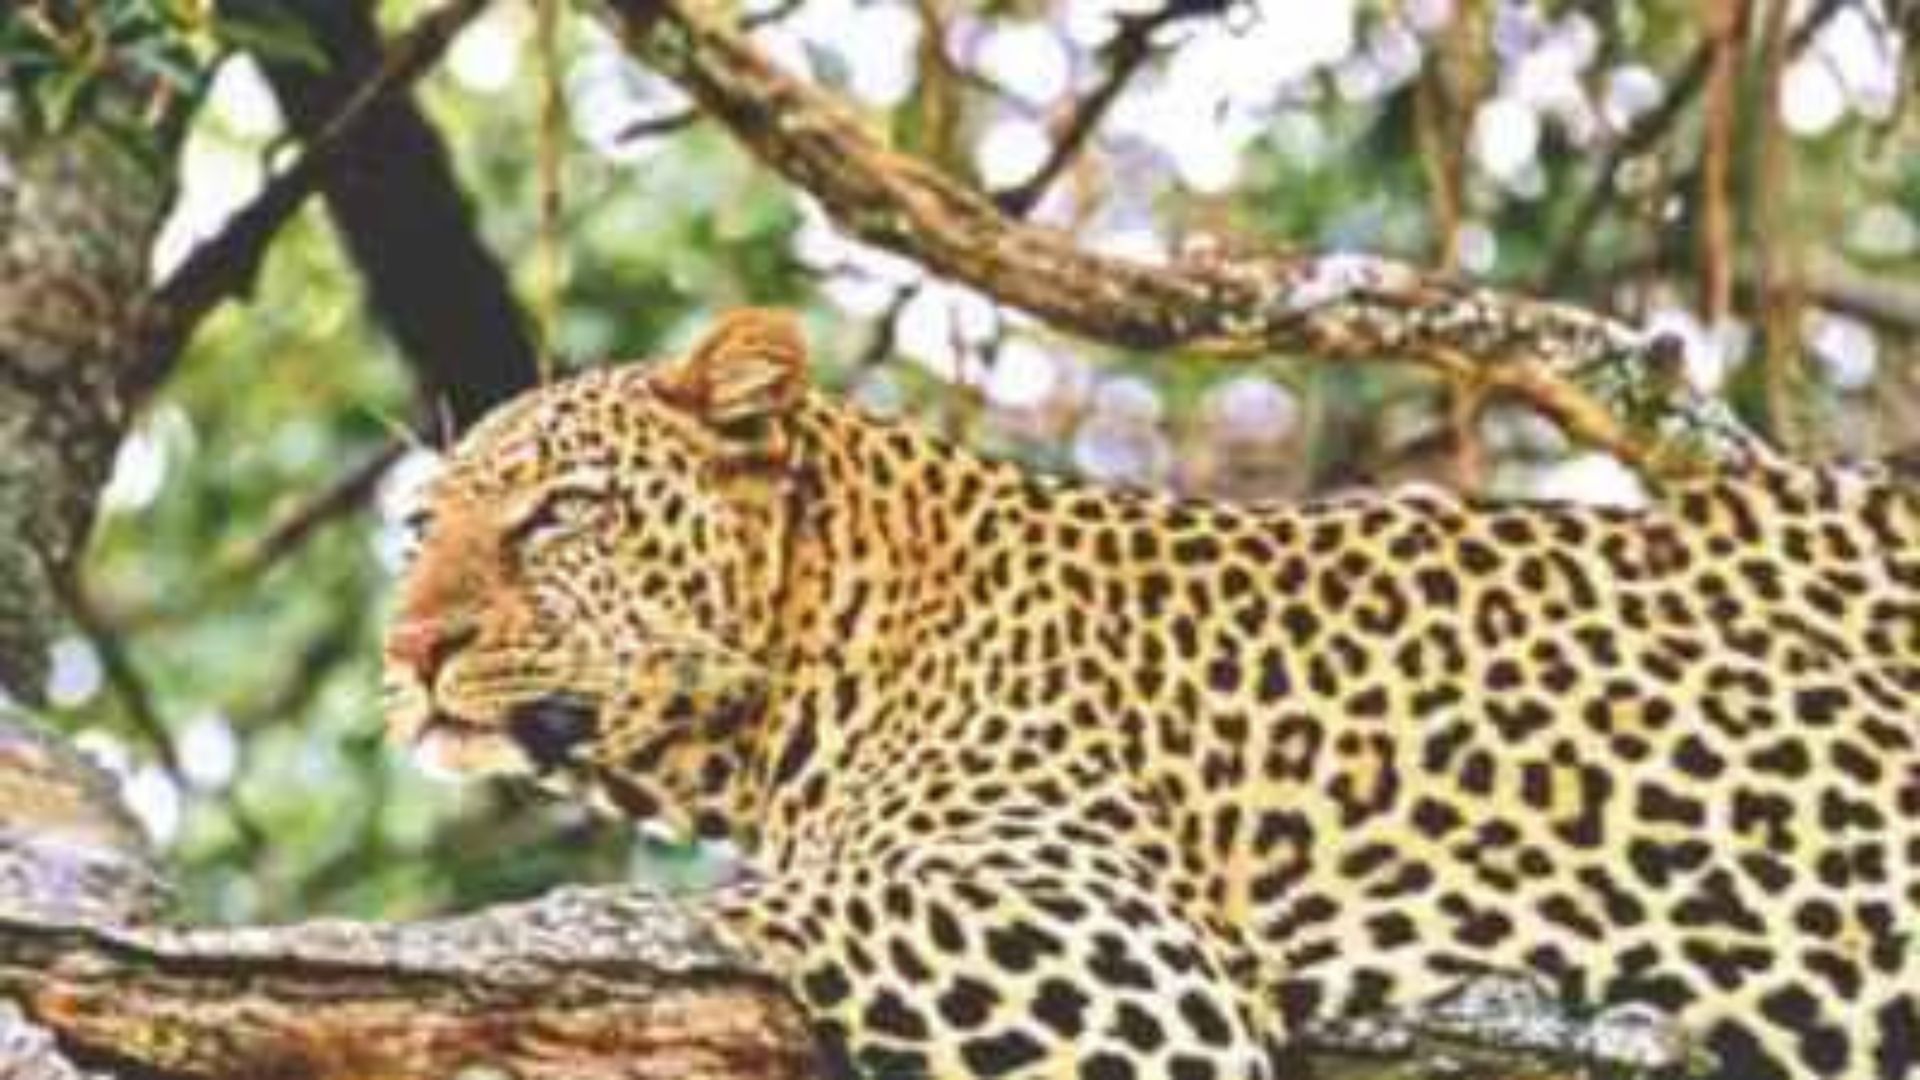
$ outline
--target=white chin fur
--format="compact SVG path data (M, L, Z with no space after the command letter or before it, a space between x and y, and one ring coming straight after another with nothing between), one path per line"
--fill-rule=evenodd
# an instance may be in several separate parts
M665 844L678 844L684 841L686 835L674 827L672 823L661 817L656 816L639 821L635 826L635 830L643 837Z
M469 780L483 776L521 774L529 771L526 762L517 749L503 739L484 735L467 734L445 729L430 729L415 742L413 756L423 772L437 779L450 780Z

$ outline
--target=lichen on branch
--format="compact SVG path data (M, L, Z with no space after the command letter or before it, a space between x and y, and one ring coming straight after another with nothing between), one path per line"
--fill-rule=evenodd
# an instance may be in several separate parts
M1429 367L1457 385L1519 400L1552 417L1576 439L1609 451L1656 479L1762 455L1764 450L1719 403L1695 393L1683 380L1677 343L1582 309L1485 288L1385 258L1362 255L1220 255L1153 264L1086 251L1058 230L1010 219L991 200L927 165L888 149L833 97L781 70L742 36L685 0L602 0L606 15L634 55L676 83L763 161L811 196L850 234L1072 332L1117 346L1205 357L1297 356L1336 362L1408 361Z

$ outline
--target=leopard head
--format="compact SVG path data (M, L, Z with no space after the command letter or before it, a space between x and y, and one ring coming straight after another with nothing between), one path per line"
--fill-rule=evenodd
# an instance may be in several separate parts
M486 417L457 447L424 495L418 543L385 644L384 694L390 730L429 764L458 773L525 773L629 816L660 821L676 831L728 832L711 807L727 783L742 774L743 739L765 699L771 674L763 658L778 603L784 511L782 462L790 415L804 396L805 347L791 317L751 309L727 315L684 356L651 366L600 370L534 391Z

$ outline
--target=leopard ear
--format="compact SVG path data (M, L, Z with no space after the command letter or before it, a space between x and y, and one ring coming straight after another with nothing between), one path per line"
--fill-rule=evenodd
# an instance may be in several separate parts
M722 431L750 429L789 410L803 396L806 380L807 348L797 320L789 311L749 308L728 312L683 355L655 370L649 380L662 398Z

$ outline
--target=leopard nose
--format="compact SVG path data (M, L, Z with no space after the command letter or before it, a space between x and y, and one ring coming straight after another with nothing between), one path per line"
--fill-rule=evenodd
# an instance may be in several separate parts
M575 748L592 737L597 729L597 712L591 704L576 698L564 696L545 696L515 707L508 718L508 731L537 769L552 769L568 763L572 758Z
M385 653L390 660L411 670L424 682L430 685L438 671L450 657L472 641L476 631L471 623L464 621L451 622L443 619L411 619L390 627L385 644Z

